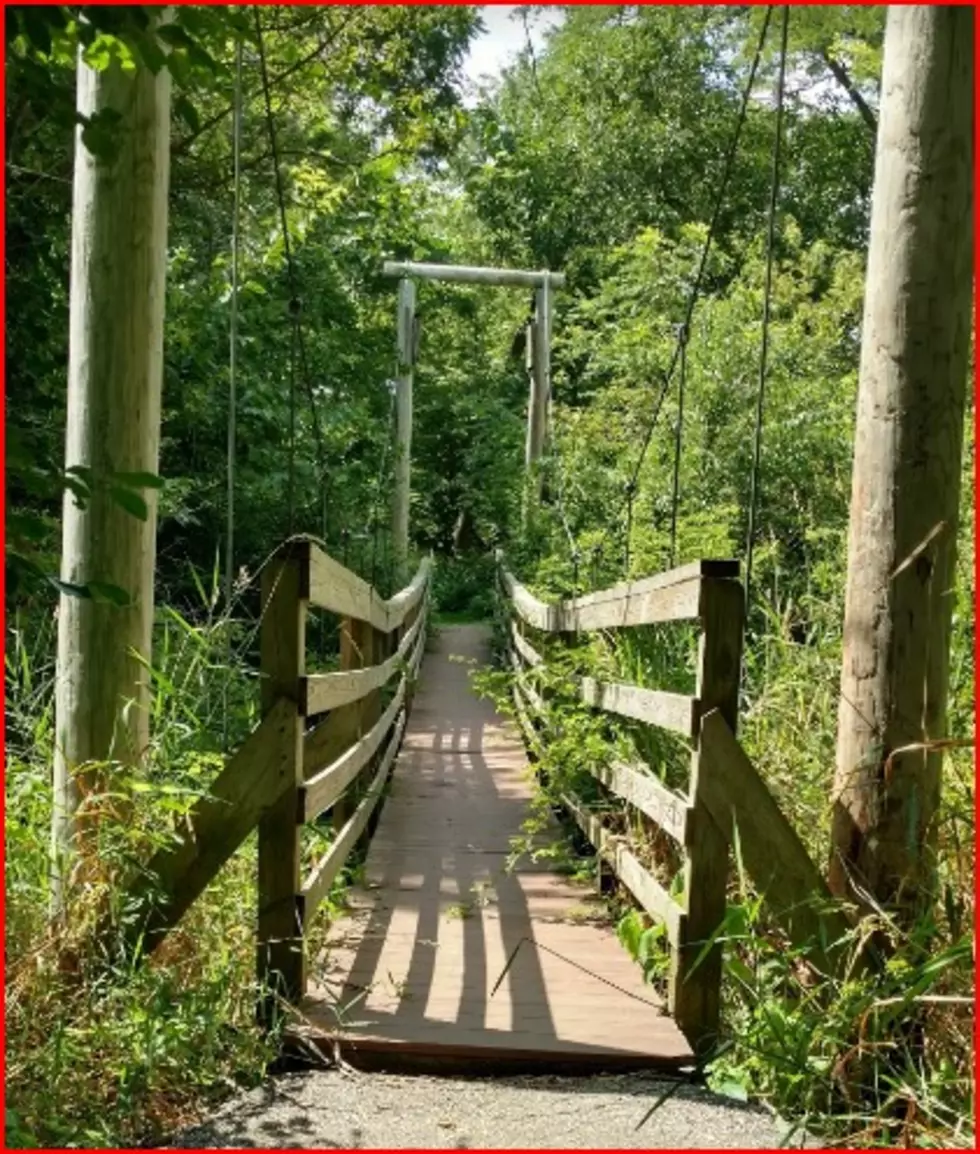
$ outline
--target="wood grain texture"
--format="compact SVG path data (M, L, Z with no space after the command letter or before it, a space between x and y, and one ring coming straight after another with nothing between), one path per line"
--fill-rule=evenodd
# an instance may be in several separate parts
M501 568L501 582L518 615L525 623L545 632L574 632L634 626L670 621L691 620L699 617L701 584L704 579L737 576L737 562L703 560L638 581L623 583L601 591L549 605L537 599L505 568Z
M599 817L585 809L578 800L567 794L563 796L563 803L598 853L608 861L618 878L630 891L645 911L666 926L670 943L674 948L678 944L684 911L681 907L639 861L623 842L606 828Z
M599 681L590 677L581 679L581 701L590 706L676 732L687 738L693 738L696 732L699 703L696 698L686 695L644 688L628 684Z
M406 680L403 675L395 695L379 719L361 739L357 741L330 766L305 782L298 792L298 803L294 813L304 822L309 822L335 803L342 793L355 779L378 749L402 706L405 694Z
M366 622L381 632L387 633L401 625L407 613L423 597L431 569L431 559L427 557L422 561L414 578L408 586L389 600L383 599L371 585L336 561L316 546L311 544L309 598L311 605L337 614Z
M275 802L292 783L291 744L297 720L295 705L282 698L230 759L205 796L196 803L187 818L180 845L157 852L146 868L145 875L131 891L134 898L154 897L149 919L135 922L129 935L132 945L142 933L143 950L152 951L172 929Z
M292 704L295 719L284 748L287 782L275 803L262 815L258 827L258 978L264 992L260 1012L265 1021L278 1014L278 998L293 1001L302 996L306 981L301 919L297 900L300 887L300 832L296 821L298 789L303 773L303 723L298 711L299 684L304 671L307 603L302 595L308 585L305 560L289 554L275 558L262 573L261 696L263 715L268 715L283 698Z
M691 766L690 803L686 832L687 856L685 867L685 917L677 952L673 955L670 982L670 1007L677 1021L699 1053L707 1053L716 1041L719 1029L723 946L716 939L706 952L705 948L722 927L726 915L729 862L729 842L711 816L703 796L704 784L713 767L703 765L698 751L693 752ZM732 728L736 727L743 632L744 594L740 581L710 577L701 582L699 604L701 627L696 691L703 710L718 709Z
M376 774L364 796L346 823L338 832L334 841L325 855L317 864L302 886L304 926L308 924L364 830L380 798L387 776L399 747L405 724L405 714L403 710L396 723Z
M701 797L714 822L732 845L737 837L743 863L767 905L787 933L795 948L809 947L809 958L825 973L839 971L845 951L832 948L849 933L849 922L840 912L830 909L831 894L822 873L810 858L798 836L718 710L712 710L701 722L700 756L702 767Z
M64 487L60 579L71 584L105 583L121 589L130 599L124 607L103 599L61 595L58 606L52 833L52 900L56 909L60 901L63 857L72 853L81 794L106 788L104 765L110 759L136 765L149 744L150 692L146 665L151 661L158 492L150 487L128 494L146 503L144 520L119 504L118 474L158 473L159 465L170 141L171 78L167 69L125 71L115 59L102 70L88 67L80 55L77 66L77 111L82 117L118 116L114 159L95 157L82 142L83 125L75 127L75 167L71 220L70 301L65 469L88 470L90 495L83 505Z

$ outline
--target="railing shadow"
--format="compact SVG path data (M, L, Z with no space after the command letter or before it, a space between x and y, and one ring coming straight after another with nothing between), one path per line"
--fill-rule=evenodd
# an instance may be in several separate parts
M518 873L507 870L511 838L519 833L527 812L526 790L520 788L519 769L495 775L487 758L495 753L507 754L498 729L488 736L487 723L495 719L492 706L458 690L474 660L482 663L487 657L478 631L456 630L459 654L427 654L411 727L372 852L371 886L380 888L339 997L340 1006L355 1004L354 1019L374 1019L373 1011L361 1011L365 991L389 978L379 968L396 911L412 908L416 917L408 964L397 990L397 1005L378 1017L409 1026L425 1022L482 1031L487 1023L490 991L503 969L502 961L490 972L488 931L498 932L504 958L510 958L526 939L533 942L532 912ZM513 1030L532 1023L536 1037L557 1039L546 981L536 951L525 944L495 998L510 1002ZM458 916L462 940L461 974L453 976L460 987L456 1014L450 1018L436 984L439 942L453 936L445 921ZM434 994L438 1016L426 1016ZM512 738L514 751L523 754L518 738Z

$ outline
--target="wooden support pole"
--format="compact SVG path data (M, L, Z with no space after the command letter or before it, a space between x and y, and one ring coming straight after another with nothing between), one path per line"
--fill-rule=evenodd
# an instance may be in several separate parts
M948 685L971 329L973 270L973 157L974 13L971 7L898 5L888 7L865 297L848 546L848 565L829 879L832 892L862 905L889 906L907 928L929 912L939 897L936 852Z
M691 763L690 812L688 816L685 875L685 914L682 918L677 950L673 952L669 991L669 1009L698 1056L709 1052L718 1034L722 965L721 945L716 943L705 953L705 944L720 928L725 920L729 849L725 833L718 827L704 801L702 774L716 763L702 763L696 748ZM740 581L706 578L701 581L700 608L701 632L696 693L703 714L717 708L733 735L736 731L744 613L744 594Z
M291 780L277 801L260 820L258 828L258 975L260 986L260 1020L270 1025L280 1013L282 1000L293 1004L305 993L305 962L302 937L303 915L300 905L301 878L300 873L301 828L298 817L298 789L303 777L303 721L298 708L300 681L305 671L305 639L309 581L309 559L295 553L282 554L268 565L262 573L261 702L263 717L267 717L282 698L292 703L292 723L286 727L284 757L277 763Z
M525 459L527 475L527 485L525 507L525 522L529 512L529 506L539 503L541 494L541 478L537 471L538 464L543 454L546 436L548 406L550 402L550 313L551 301L548 280L535 290L535 317L528 329L529 370L529 393Z
M397 586L408 580L409 524L412 425L413 419L413 375L415 332L415 284L404 277L399 283L398 304L398 370L396 386L396 442L394 468L395 480L393 519L393 540Z
M155 74L142 65L128 72L115 59L102 70L89 67L80 54L77 67L77 110L81 117L114 116L108 148L96 155L83 143L81 125L76 129L73 203L65 465L90 490L84 503L64 490L61 580L78 586L97 582L123 590L129 604L63 594L59 602L52 829L52 906L60 910L67 859L75 850L78 808L83 795L104 789L107 761L136 763L149 743L149 685L145 664L151 657L157 512L157 490L139 485L139 474L157 475L159 457L169 169L171 82L166 66ZM141 499L146 509L142 517L132 511Z

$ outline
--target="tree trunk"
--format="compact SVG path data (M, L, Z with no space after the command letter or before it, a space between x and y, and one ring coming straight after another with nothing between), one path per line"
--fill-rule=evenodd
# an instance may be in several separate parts
M399 283L398 304L398 372L396 384L396 441L394 467L393 539L395 565L395 588L401 588L410 578L408 554L409 550L410 499L411 481L411 447L413 416L413 367L415 360L415 308L416 292L414 282L404 277Z
M888 9L863 331L851 511L830 880L834 892L860 899L861 888L910 919L933 899L935 820L939 803L941 754L922 747L945 736L949 650L970 322L972 262L972 130L973 12L967 8L913 6Z
M73 198L66 466L85 468L92 493L82 509L67 491L63 511L62 580L75 584L101 583L121 588L131 600L126 608L101 600L62 595L59 604L54 782L52 900L57 909L63 895L65 855L71 852L78 832L77 812L83 797L106 780L106 761L134 763L149 743L147 675L134 653L148 661L151 651L157 498L152 488L128 489L130 506L134 493L147 503L145 520L120 505L117 474L157 473L160 429L169 150L170 78L165 68L156 76L143 67L127 74L115 62L101 73L78 61L77 108L87 118L108 109L119 118L110 128L113 155L93 156L77 133Z

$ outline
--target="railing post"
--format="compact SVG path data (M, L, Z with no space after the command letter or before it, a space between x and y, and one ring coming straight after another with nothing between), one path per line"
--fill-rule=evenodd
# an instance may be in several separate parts
M678 946L673 955L669 989L670 1012L700 1058L709 1053L718 1034L723 950L718 942L702 957L706 942L717 932L725 920L728 876L728 841L712 819L702 799L701 766L696 735L691 767L690 805L685 872L685 914L682 918ZM732 730L736 732L744 613L744 593L738 580L704 577L700 589L700 635L697 686L701 716L717 707Z
M300 898L300 826L298 822L297 787L301 784L303 769L303 721L298 706L300 680L305 673L305 640L309 582L309 551L294 545L282 551L262 572L261 707L264 718L282 698L294 704L282 737L281 754L267 771L280 774L289 782L279 798L258 823L258 938L257 965L261 994L260 1019L268 1025L275 1019L280 1001L295 1002L305 993L305 963L303 945L303 919Z
M352 618L344 618L341 623L340 642L340 669L345 670L366 669L384 658L381 656L384 636L378 633L369 623ZM365 735L381 715L380 693L374 690L357 701L343 707L351 712L352 739L356 741ZM360 775L334 805L332 816L334 828L339 831L356 808L364 778Z

